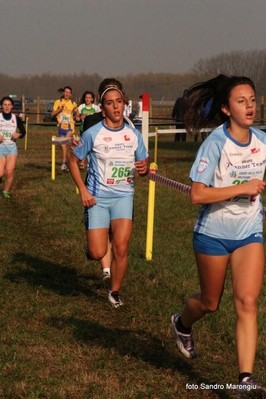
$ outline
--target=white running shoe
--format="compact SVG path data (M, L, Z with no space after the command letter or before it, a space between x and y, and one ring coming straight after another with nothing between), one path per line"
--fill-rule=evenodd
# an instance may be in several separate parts
M115 291L111 291L113 292L109 292L108 296L108 300L112 307L117 308L120 306L123 306L124 304L121 300L119 296L119 292Z
M181 315L180 313L176 313L171 316L171 323L174 335L175 335L175 340L178 347L182 354L188 358L194 359L197 355L195 349L194 341L192 335L193 334L184 334L178 331L176 325L178 319Z
M69 172L69 169L66 163L64 161L61 165L61 171Z
M106 271L103 271L103 282L105 283L111 280L110 279L111 277L110 272Z

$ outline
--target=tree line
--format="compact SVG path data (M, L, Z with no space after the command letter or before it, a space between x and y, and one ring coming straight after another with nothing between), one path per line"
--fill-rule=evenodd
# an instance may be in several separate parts
M264 95L266 91L265 83L266 75L266 50L255 50L247 52L237 51L226 53L222 53L217 56L198 60L192 69L185 73L155 73L151 72L145 73L121 75L113 76L122 82L126 93L129 98L136 101L141 93L148 92L153 101L174 101L177 97L181 96L184 90L190 87L197 82L212 78L221 73L228 75L244 75L249 77L254 81L258 96ZM103 78L108 76L100 76L98 73L90 74L83 72L79 74L58 75L50 73L44 73L40 75L29 76L25 74L17 77L12 77L5 73L0 74L0 96L15 94L20 97L24 94L26 98L31 98L36 99L38 95L42 100L52 100L59 97L57 90L67 85L71 86L73 90L73 98L78 100L85 90L92 90L96 95L99 84Z

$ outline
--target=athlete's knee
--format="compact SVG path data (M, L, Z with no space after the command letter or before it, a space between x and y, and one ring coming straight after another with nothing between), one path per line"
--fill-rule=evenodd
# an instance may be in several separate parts
M203 298L202 302L204 309L206 313L213 313L219 310L219 308L220 300L206 299L208 298L204 299Z
M12 170L7 170L5 173L6 179L12 179L14 174L14 171Z
M240 298L237 298L235 301L235 305L237 313L239 312L252 313L256 313L257 311L257 297L252 294L247 294Z
M114 242L113 240L112 245L112 249L114 257L118 258L122 258L127 256L128 252L128 241Z

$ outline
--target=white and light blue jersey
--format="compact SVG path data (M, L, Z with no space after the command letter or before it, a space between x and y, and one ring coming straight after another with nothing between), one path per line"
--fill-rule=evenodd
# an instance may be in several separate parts
M110 129L102 121L97 124L85 131L84 131L81 139L73 152L75 156L81 160L88 156L88 171L85 184L89 192L95 197L103 197L114 198L134 194L135 161L145 160L148 156L141 134L138 130L125 124L119 129Z
M266 133L256 128L250 128L250 141L246 144L242 144L234 140L230 135L224 124L213 131L203 143L197 153L195 161L190 172L190 179L194 182L202 183L209 187L227 187L233 185L243 184L253 178L263 180L265 171L266 157ZM202 206L193 231L217 238L237 240L243 239L263 230L262 222L263 220L263 209L260 195L256 196L243 195L213 204L207 204Z
M16 132L17 128L17 122L16 115L12 114L10 120L5 119L3 113L0 113L0 134L3 135L4 139L3 143L6 145L16 146L14 139L13 141L12 139L12 135Z

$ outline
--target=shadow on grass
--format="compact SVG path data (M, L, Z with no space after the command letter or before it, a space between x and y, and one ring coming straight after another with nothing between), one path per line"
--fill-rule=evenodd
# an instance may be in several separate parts
M130 329L108 328L96 322L81 320L73 317L67 318L50 317L48 321L49 325L61 330L67 327L72 329L74 338L90 346L96 345L105 348L115 350L120 356L139 359L144 362L148 363L158 369L169 369L182 375L187 377L187 380L199 385L203 382L202 374L194 370L193 361L185 360L181 355L177 358L173 354L168 352L162 345L162 341L144 330L132 331ZM222 399L230 399L231 397L225 391L219 390L214 390L215 397ZM213 385L218 382L204 379L204 385ZM118 317L122 317L118 310L114 310Z
M60 265L56 263L45 260L38 257L33 257L24 253L18 253L13 255L12 260L12 269L16 269L14 271L6 273L4 277L12 282L17 282L22 279L32 286L41 286L58 294L64 296L78 296L79 294L83 294L89 297L93 297L98 296L84 284L81 283L81 277L77 275L77 270L69 267ZM98 283L98 279L96 275L86 275L86 279L90 279Z
M37 169L35 170L51 171L51 166L46 164L47 165L32 163L28 163L23 166L26 168L28 168L32 170ZM39 174L37 177L38 178L40 178Z

